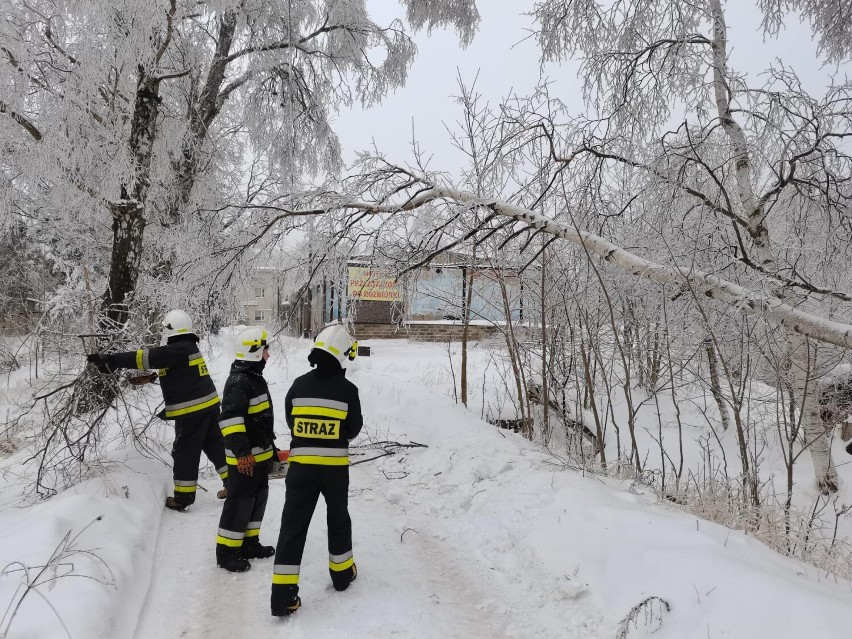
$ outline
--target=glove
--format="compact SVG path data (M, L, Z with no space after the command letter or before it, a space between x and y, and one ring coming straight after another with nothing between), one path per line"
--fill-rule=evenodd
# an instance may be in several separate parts
M272 464L269 475L270 478L275 479L283 478L287 475L288 466L289 450L280 450L276 449L276 453L271 460Z
M155 372L150 372L145 374L135 376L129 378L129 383L133 386L141 386L150 383L154 381L158 378L158 374Z
M106 373L110 372L110 356L99 353L92 353L87 355L87 361L94 366L101 372Z
M252 476L254 468L255 462L254 457L250 454L238 457L238 461L237 468L238 472L245 475Z

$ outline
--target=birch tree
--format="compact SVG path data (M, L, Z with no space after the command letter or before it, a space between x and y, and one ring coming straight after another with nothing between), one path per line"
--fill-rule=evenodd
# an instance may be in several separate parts
M598 5L548 1L535 8L543 59L552 61L573 54L583 59L582 75L586 100L601 114L603 124L587 122L581 130L586 140L578 144L563 138L558 144L571 152L571 159L552 154L555 162L583 161L599 172L615 171L635 173L626 196L634 197L651 186L665 185L683 199L692 200L700 214L726 219L736 239L733 255L744 268L744 276L787 307L818 309L814 301L828 297L850 300L832 275L848 271L805 262L803 252L788 247L792 219L814 244L843 228L835 222L848 211L850 164L843 142L850 134L850 85L831 85L823 97L808 96L792 69L779 64L768 70L766 86L751 88L730 64L726 11L719 0L709 0L685 6L677 2L616 1L607 13ZM814 345L796 323L786 322L797 397L819 484L825 490L836 490L836 476L830 455L829 439L818 417ZM849 55L848 33L852 19L830 3L796 2L762 2L765 33L774 34L794 9L812 21L820 49L828 60L841 61ZM545 137L556 132L540 121ZM669 129L680 117L682 124Z

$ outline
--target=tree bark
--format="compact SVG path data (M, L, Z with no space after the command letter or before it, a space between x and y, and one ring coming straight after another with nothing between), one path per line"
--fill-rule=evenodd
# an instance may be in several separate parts
M606 471L607 463L605 450L604 437L601 422L597 407L597 403L595 399L593 382L591 374L591 367L589 359L587 355L583 338L581 333L579 342L581 358L584 371L584 379L594 418L596 427L597 446L599 455L601 468Z
M110 204L113 220L113 241L108 286L103 298L102 305L108 330L123 326L128 318L129 302L137 284L142 255L145 223L145 205L150 182L150 170L157 130L157 121L160 103L159 90L160 81L140 67L132 120L129 149L135 166L135 173L132 182L122 185L120 201Z
M229 62L228 58L233 44L237 20L236 15L232 10L221 16L215 53L209 67L205 83L196 100L193 95L189 108L189 131L184 141L181 155L175 166L175 192L169 212L169 222L174 224L179 222L190 201L192 191L199 169L199 152L207 137L208 132L227 97L222 91Z
M471 265L469 271L462 273L464 279L463 286L464 293L462 313L463 326L462 333L460 377L460 391L461 401L466 408L468 404L468 354L469 328L471 316L471 309L473 289L476 264L476 244L474 243L473 247Z
M711 337L706 337L703 341L708 361L711 391L719 411L723 429L727 431L730 424L730 420L721 389L718 371L717 358Z
M547 343L548 337L546 315L546 271L547 253L545 249L542 254L541 259L540 304L542 349L541 356L542 395L543 417L543 427L545 434L550 434L549 415L549 391L548 376L547 353Z
M834 427L823 422L820 418L819 396L814 371L817 354L816 346L803 336L787 335L791 350L791 364L797 403L800 408L800 417L806 445L810 452L819 489L825 494L838 491L838 479L831 453L831 436Z
M506 320L505 337L515 380L522 427L522 433L527 439L532 440L534 432L533 423L525 393L526 383L523 366L514 329L507 289L502 273L497 272L497 276Z

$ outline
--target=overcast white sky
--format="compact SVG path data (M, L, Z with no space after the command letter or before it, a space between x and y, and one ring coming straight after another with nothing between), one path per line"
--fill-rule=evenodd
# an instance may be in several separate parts
M365 111L358 107L340 113L336 124L348 162L356 151L370 148L373 143L393 161L404 162L413 158L410 143L413 129L425 153L432 156L431 169L454 171L464 159L452 147L444 123L452 129L461 112L451 97L458 93L457 76L469 83L479 74L476 87L483 97L495 104L512 91L522 94L530 93L539 80L538 50L534 39L529 37L532 21L524 12L531 10L535 0L515 0L504 2L479 0L478 4L482 17L479 31L469 49L462 50L452 29L416 34L418 55L411 70L407 85L385 99L381 105ZM759 30L760 17L752 1L728 1L726 10L733 67L754 79L776 56L795 69L809 90L816 91L826 84L826 71L820 69L808 25L790 20L780 38L764 43ZM559 97L579 112L583 109L575 64L548 65L544 74L555 83ZM367 5L377 22L383 24L402 14L398 3L385 0L370 0Z

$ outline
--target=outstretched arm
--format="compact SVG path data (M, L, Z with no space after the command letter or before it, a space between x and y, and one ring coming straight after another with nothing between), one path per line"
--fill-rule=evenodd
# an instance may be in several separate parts
M185 361L186 356L183 351L174 348L169 345L158 347L115 353L104 353L98 354L103 362L113 369L119 368L136 369L168 368Z

